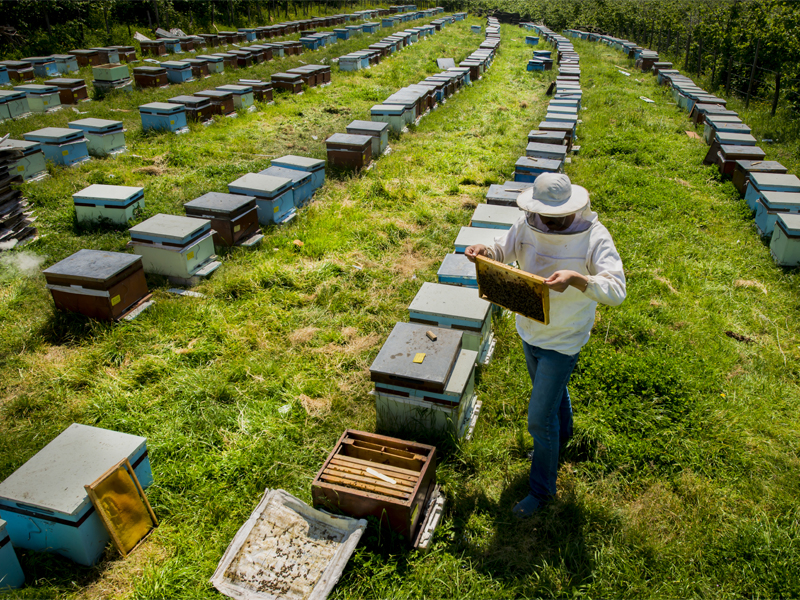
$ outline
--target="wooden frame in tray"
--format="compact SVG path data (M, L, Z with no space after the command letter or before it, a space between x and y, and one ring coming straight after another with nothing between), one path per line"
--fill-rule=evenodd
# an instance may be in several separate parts
M545 284L545 279L541 277L521 270L483 256L477 256L475 261L478 287L480 297L520 315L547 325L549 324L549 289Z

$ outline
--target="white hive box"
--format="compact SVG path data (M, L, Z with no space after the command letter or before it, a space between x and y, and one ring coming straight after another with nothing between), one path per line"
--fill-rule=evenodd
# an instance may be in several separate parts
M372 121L355 120L346 127L346 132L353 135L372 136L372 154L373 158L377 158L384 152L388 145L389 124L384 122Z
M173 281L188 284L195 283L202 277L207 277L221 265L215 261L213 235L210 220L163 214L160 213L129 229L134 253L141 255L145 272L167 276Z
M47 127L42 129L22 134L26 141L38 142L42 144L42 150L47 160L51 161L58 165L67 166L72 166L89 160L87 141L82 131L66 128Z
M509 230L524 214L522 210L515 206L507 206L487 204L479 204L474 212L470 223L470 227L477 228L483 228L501 230Z
M479 407L474 389L474 375L477 352L462 348L462 332L454 330L409 323L397 323L370 367L371 378L375 385L374 396L376 400L377 424L380 429L426 433L452 433L459 437L468 436L476 420ZM435 333L437 340L432 342L426 334L427 330ZM419 354L425 355L419 363Z
M287 155L271 161L271 165L308 172L312 175L311 185L314 192L321 187L322 187L325 181L325 161L320 159L315 159L307 157L292 155Z
M770 251L777 264L782 266L793 267L800 265L800 215L796 214L778 214L770 245Z
M438 283L425 282L409 306L409 318L411 322L458 330L463 333L462 348L477 351L476 361L487 365L493 350L493 339L491 319L492 309L491 303L479 297L478 291L474 289Z
M376 105L371 108L371 121L388 123L392 130L397 133L401 133L407 122L405 116L406 108L402 105Z
M477 289L478 288L475 264L470 261L464 254L454 253L450 253L445 256L437 272L438 283Z
M92 223L105 220L121 225L127 225L128 221L134 218L138 212L143 211L145 206L143 188L139 187L98 184L94 184L72 195L78 222L87 223Z
M99 560L110 537L83 486L93 482L109 469L124 459L128 458L141 484L145 488L152 484L153 480L145 438L137 436L74 423L0 484L0 517L7 521L7 530L15 547L38 551L55 552L83 565L93 565Z
M119 154L126 151L125 130L121 121L91 118L70 121L67 127L83 131L86 138L89 155L100 157Z
M7 532L6 522L0 518L0 592L6 592L11 589L15 589L20 587L24 584L25 578L9 536Z

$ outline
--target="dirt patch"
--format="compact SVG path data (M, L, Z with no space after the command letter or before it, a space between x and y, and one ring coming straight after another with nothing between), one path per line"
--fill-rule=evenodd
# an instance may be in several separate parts
M746 371L744 369L741 365L736 365L728 374L726 377L729 380L745 375Z
M305 394L301 394L299 399L303 407L309 416L314 417L322 417L328 415L331 409L331 398L311 398Z
M658 275L654 275L654 279L659 282L663 284L668 288L671 293L678 294L678 290L673 286L669 280L663 277Z
M754 339L745 335L734 332L729 330L724 332L726 336L727 336L737 341L747 343L751 343L755 341Z
M151 165L135 169L134 169L133 173L142 173L147 175L158 176L167 173L167 169L165 168L154 165Z
M409 278L417 272L425 270L432 264L433 260L423 256L422 254L414 250L412 242L407 242L404 246L399 256L392 267L393 273L405 278Z
M306 343L310 341L319 330L319 328L315 327L307 327L300 329L296 330L289 335L289 340L292 345L297 345Z
M749 280L739 279L734 281L734 286L738 288L755 288L760 290L766 295L768 292L766 286L760 282L756 280Z
M349 355L356 355L373 347L379 342L380 338L378 334L373 333L365 336L358 336L346 337L347 341L344 345L338 343L332 342L322 347L314 349L313 352L321 354L342 353Z

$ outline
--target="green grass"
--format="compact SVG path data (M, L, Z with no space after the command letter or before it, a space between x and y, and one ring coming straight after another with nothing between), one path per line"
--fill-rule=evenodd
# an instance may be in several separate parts
M558 499L538 518L518 524L509 510L526 493L528 436L525 421L529 383L512 319L496 317L497 350L492 364L478 372L478 392L484 408L472 442L441 441L438 476L447 496L446 516L428 553L407 552L402 541L371 526L332 595L337 598L660 597L788 597L800 594L798 515L798 272L776 267L733 186L701 162L707 147L685 135L690 123L649 75L620 76L615 67L629 62L603 45L575 42L582 59L584 97L579 154L567 169L574 182L589 188L594 208L614 236L628 274L628 299L619 309L600 308L595 330L572 380L577 430L561 465ZM520 29L502 26L503 45L486 76L424 119L413 131L390 142L394 151L359 176L331 175L313 203L284 228L267 228L261 249L224 253L222 269L197 288L206 299L171 297L164 280L149 279L157 304L133 322L109 325L55 312L41 277L6 273L0 289L0 477L7 476L73 421L147 436L156 483L147 493L162 524L141 549L125 562L110 552L96 568L79 568L57 557L20 551L29 584L22 597L219 597L207 582L228 543L267 487L280 487L310 502L310 481L344 428L375 429L368 368L395 322L407 319L407 307L423 281L435 281L437 266L490 184L512 178L513 166L545 111L544 89L553 75L524 72L530 50ZM441 55L461 59L478 45L469 18L364 73L333 73L334 84L183 135L138 135L138 115L127 115L129 154L63 171L24 190L35 206L44 238L27 248L52 263L83 247L124 250L126 231L79 231L73 222L70 193L94 181L144 185L148 212L182 213L180 204L270 163L268 158L291 152L323 157L323 140L398 87L422 79ZM770 159L792 150L789 142L766 148ZM118 100L124 109L144 102L136 98ZM750 342L735 341L725 331L745 336Z

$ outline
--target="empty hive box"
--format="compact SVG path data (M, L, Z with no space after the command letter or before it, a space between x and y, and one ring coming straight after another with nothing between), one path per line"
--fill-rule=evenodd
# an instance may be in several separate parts
M22 91L16 91L0 90L0 120L13 119L30 114L30 108L28 102L27 94Z
M425 282L421 287L409 307L409 318L410 322L457 330L463 332L462 347L477 352L476 361L486 364L491 357L494 345L491 322L491 303L480 298L477 290L438 283Z
M50 127L23 134L25 140L41 143L45 157L57 165L66 166L72 166L89 160L87 141L82 131L66 128L57 128Z
M76 104L84 100L88 100L88 90L84 79L59 78L55 78L50 80L50 84L54 85L58 88L60 100L62 104Z
M227 185L230 193L255 197L258 210L258 222L265 225L283 223L292 219L296 213L296 207L293 195L293 188L294 182L290 179L254 173L249 173Z
M35 180L42 177L46 174L46 161L40 142L8 139L1 143L3 147L8 146L19 149L23 154L14 165L9 167L9 173L22 176L24 180Z
M776 220L776 222L770 244L770 251L777 264L788 267L794 267L800 265L800 215L796 214L778 214Z
M8 533L15 547L38 551L54 552L83 565L93 565L99 560L110 537L84 488L126 457L129 460L142 486L147 488L153 481L145 437L137 436L79 424L73 424L65 430L0 484L0 517L6 520Z
M166 276L179 283L191 283L209 275L219 267L220 263L215 260L213 236L214 232L210 220L164 214L160 213L129 229L133 251L142 257L145 272Z
M347 126L346 130L348 134L355 135L370 136L372 139L372 157L378 157L384 152L388 145L388 140L389 124L382 122L357 120L352 122Z
M87 141L87 147L90 155L99 157L116 155L126 151L125 130L122 121L117 121L104 119L88 118L69 122L68 127L82 131Z
M209 98L214 114L218 114L224 116L230 115L235 113L235 106L232 92L220 90L202 90L194 93L195 96Z
M43 271L57 309L81 314L87 317L102 320L118 320L149 298L141 257L131 254L83 249Z
M371 378L374 383L378 427L387 430L426 433L452 433L458 437L467 436L474 425L479 407L474 390L474 371L478 352L462 348L463 335L460 331L410 323L397 323L370 367Z
M509 206L485 204L479 204L476 208L471 218L470 227L486 228L504 230L510 229L519 219L523 217L523 211L516 206Z
M188 120L205 122L212 118L215 113L215 109L210 98L206 97L181 95L171 98L167 101L170 103L183 105L186 109L186 114Z
M372 158L372 138L368 136L337 133L326 139L327 160L328 164L339 168L348 169L360 169L369 165Z
M323 186L325 181L325 161L323 160L300 156L292 155L288 155L271 160L271 165L307 172L312 175L311 182L312 192Z
M271 166L266 169L258 173L265 175L284 178L292 180L293 184L292 188L295 207L299 208L310 202L314 191L311 184L312 180L312 175L306 172L278 166Z
M239 85L223 85L216 88L219 91L227 92L231 93L233 100L235 109L246 109L254 105L254 98L253 89L251 86Z
M168 85L169 81L166 69L162 67L150 66L138 66L133 68L134 81L140 88L161 87Z
M180 104L157 102L153 102L139 107L143 130L147 131L151 129L156 130L164 130L172 132L179 132L187 130L187 119L186 108Z
M258 222L256 198L251 196L210 192L183 205L188 217L209 219L214 232L213 240L216 246L253 245L262 239Z
M439 283L477 289L477 279L475 265L462 253L451 253L446 254L437 272L437 279Z
M78 222L91 223L106 221L124 226L140 212L144 209L144 195L143 188L138 187L98 184L94 184L72 195Z
M314 506L335 513L342 513L355 518L374 517L400 535L410 544L417 546L418 534L426 518L426 509L436 487L436 472L437 460L435 447L361 431L345 430L313 481L311 487Z
M61 107L60 94L57 86L51 85L26 84L26 85L15 86L15 91L23 92L27 95L29 108L32 112L39 113L44 113Z

